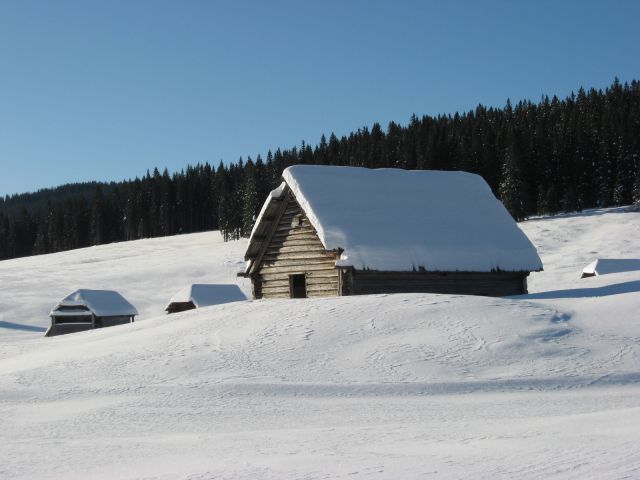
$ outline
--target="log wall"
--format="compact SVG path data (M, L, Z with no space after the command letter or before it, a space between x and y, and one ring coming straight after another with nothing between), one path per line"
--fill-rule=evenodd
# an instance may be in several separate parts
M339 295L339 272L335 267L337 254L325 250L315 230L293 196L290 196L287 202L282 206L283 210L280 218L276 225L257 271L252 277L255 298L290 298L289 276L295 274L305 274L307 297L322 297Z
M397 272L360 271L351 269L343 271L343 295L353 295L383 293L437 293L494 296L506 296L523 294L527 293L526 280L528 273L518 272Z

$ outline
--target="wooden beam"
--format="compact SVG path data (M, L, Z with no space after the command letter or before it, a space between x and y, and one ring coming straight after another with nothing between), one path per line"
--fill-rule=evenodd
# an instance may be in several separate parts
M278 224L279 220L282 216L284 214L285 208L291 196L291 190L287 187L285 188L286 192L283 196L283 200L282 204L279 208L275 216L275 220L266 235L265 241L263 243L259 253L256 258L256 260L252 264L250 270L255 271L260 264L269 244Z

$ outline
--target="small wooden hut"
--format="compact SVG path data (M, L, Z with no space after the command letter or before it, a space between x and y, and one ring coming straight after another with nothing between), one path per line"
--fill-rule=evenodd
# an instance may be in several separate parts
M80 289L65 297L50 313L51 325L44 336L53 336L98 328L113 326L132 322L138 313L135 307L116 291Z
M581 278L585 278L602 275L609 274L640 270L640 259L596 259L584 268L582 272Z
M283 183L267 197L251 234L245 256L247 267L241 275L251 278L254 298L296 298L379 293L422 292L501 296L527 293L526 279L530 272L543 270L535 248L480 176L464 172L424 171L327 166L298 165L286 169L283 174Z
M168 314L215 305L239 301L247 300L246 296L237 285L229 284L192 284L181 290L172 297L165 309Z

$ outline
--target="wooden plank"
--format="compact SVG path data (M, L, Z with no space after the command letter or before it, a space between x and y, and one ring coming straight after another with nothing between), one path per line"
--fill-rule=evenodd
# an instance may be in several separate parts
M315 229L312 227L307 227L303 229L292 229L288 231L287 235L294 237L294 236L307 235L312 235L316 238L318 238ZM280 233L282 232L277 232Z
M272 245L268 250L269 254L275 253L280 254L288 254L307 253L311 253L319 255L329 255L335 257L335 253L326 251L321 245L311 244L313 243L309 243L304 245L286 246L282 246Z
M312 261L299 262L289 261L283 261L275 263L264 264L263 269L266 273L278 273L282 271L292 271L294 270L303 273L311 271L324 270L331 270L334 268L334 264L321 261L317 261Z
M262 258L268 246L275 231L275 228L272 228L266 235L266 240L263 245L265 246L257 256L252 266L251 270L255 271L254 265L259 268L262 262ZM282 204L277 214L278 218L283 214L286 207L291 198L292 195L287 188L285 195L285 200ZM274 222L274 227L278 226L277 225L278 221Z
M310 236L301 236L287 237L280 239L273 239L268 248L296 247L311 247L325 249L321 242L314 236L308 235Z
M307 295L311 297L312 296L337 296L338 290L337 286L332 287L328 286L329 287L317 288L311 288L307 287ZM262 291L263 297L270 297L274 295L282 295L288 297L290 293L288 285L287 287L274 287L264 288Z
M265 286L262 290L263 297L270 296L276 294L285 294L283 295L289 296L290 293L289 286L285 287L267 287Z
M262 299L263 298L268 299L290 298L290 296L288 292L285 294L271 293L263 295Z
M277 279L271 280L263 282L263 287L272 288L289 287L289 275L282 275ZM336 287L337 289L338 283L337 277L336 279L327 278L317 279L311 280L311 277L308 277L307 285L312 286L317 286Z
M324 247L317 239L311 238L304 239L297 239L297 245L291 245L288 241L285 245L286 240L284 241L276 240L272 240L268 248L270 250L278 250L284 248L286 252L287 248L291 252L296 251L296 246L298 250L305 249L316 249L326 251Z
M300 237L288 237L276 238L272 239L272 244L275 244L277 242L280 247L306 247L311 245L316 246L324 250L324 247L318 238L315 235L308 238Z
M337 271L333 268L331 269L305 272L308 279L316 279L320 280L323 279L327 279L338 278ZM261 272L260 278L265 282L278 281L276 280L282 279L285 274L279 273L269 273Z
M298 215L300 215L294 212L288 213L286 210L285 212L281 218L281 222L286 223L284 222L289 222Z
M338 282L332 282L328 283L308 283L306 287L310 290L331 290L337 292L339 286Z
M317 265L298 265L276 266L264 267L261 272L263 275L268 274L292 274L309 272L324 271L330 272L335 270L333 266L325 264L321 264Z
M331 291L325 291L309 292L308 290L307 294L308 298L320 298L337 296L337 290L333 290Z
M335 258L333 255L324 253L323 251L318 252L310 251L302 251L304 252L288 253L273 253L267 252L264 256L264 262L268 263L276 261L297 260L303 261L310 260L321 260L319 259L334 261L335 263Z
M334 257L328 256L312 256L306 259L300 258L281 258L276 260L266 261L266 259L263 263L263 268L274 266L276 263L286 265L315 265L320 263L327 264L330 268L334 267L336 261Z
M276 239L280 237L284 237L292 235L295 236L295 235L308 234L312 235L316 238L318 238L315 229L311 226L305 226L304 230L300 228L295 228L290 225L285 225L286 228L280 230L275 232L273 237Z
M316 234L315 230L311 225L293 228L289 225L278 224L276 229L276 233L285 232L289 232L289 235L297 235L302 233L311 234Z

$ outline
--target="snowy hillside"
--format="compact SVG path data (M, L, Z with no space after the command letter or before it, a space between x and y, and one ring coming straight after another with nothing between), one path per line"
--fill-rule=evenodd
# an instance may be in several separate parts
M493 298L418 294L237 302L166 316L162 310L171 296L190 283L237 283L248 294L250 285L234 275L243 268L244 241L223 243L216 232L102 246L78 251L0 262L0 478L389 478L638 478L640 469L640 270L580 279L581 269L596 258L640 258L640 212L613 209L534 220L520 224L540 253L546 271L530 276L528 297ZM79 287L117 289L141 311L135 324L44 339L48 311L64 296Z

